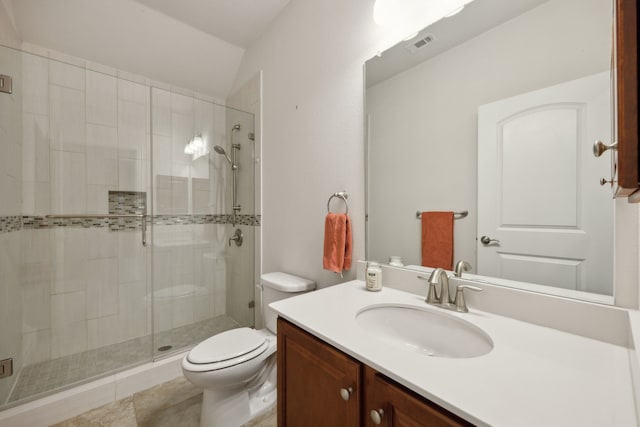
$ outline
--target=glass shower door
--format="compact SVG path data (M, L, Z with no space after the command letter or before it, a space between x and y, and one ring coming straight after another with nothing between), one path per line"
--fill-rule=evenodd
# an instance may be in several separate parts
M152 129L152 158L151 179L153 184L152 223L151 227L153 256L152 266L153 298L154 355L160 357L194 345L219 332L241 326L253 326L253 226L243 230L243 243L239 247L228 242L234 231L230 224L231 216L233 170L236 174L237 194L245 193L248 201L240 210L253 216L253 142L247 138L253 131L253 117L246 113L230 113L226 107L214 104L197 96L188 96L153 87L151 93ZM229 121L236 117L243 117L242 129L233 131ZM234 274L238 258L243 260L243 274L251 276L248 282L242 274Z
M12 161L22 165L20 184L22 203L19 212L21 259L11 261L19 270L20 293L11 297L11 305L19 308L18 327L10 326L19 343L10 353L15 360L12 391L1 403L13 404L151 360L151 322L150 285L147 274L151 251L142 244L142 219L147 204L148 184L149 123L147 117L149 90L147 86L75 65L1 47L3 55L18 55L20 67L13 96L21 101L16 113L22 123L20 138L22 149Z

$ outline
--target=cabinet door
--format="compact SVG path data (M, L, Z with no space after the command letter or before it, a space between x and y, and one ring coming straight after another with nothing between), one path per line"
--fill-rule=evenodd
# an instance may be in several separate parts
M473 425L448 412L434 404L425 400L391 381L371 368L365 366L365 376L364 383L365 391L365 401L363 418L365 426L370 427L382 426L387 427L439 427L470 426ZM376 419L370 412L377 411L380 419ZM375 421L380 421L379 425Z
M278 318L278 427L324 427L328 426L355 427L360 424L360 387L361 367L360 363L284 320Z
M640 194L638 190L640 179L640 154L638 138L638 62L637 41L638 37L637 18L637 0L616 0L616 62L617 96L618 178L617 194L624 196L637 192L628 199L632 202L640 202Z

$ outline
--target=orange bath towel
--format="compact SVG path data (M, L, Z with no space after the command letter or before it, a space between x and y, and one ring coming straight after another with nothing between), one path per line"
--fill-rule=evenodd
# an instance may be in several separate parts
M349 270L352 262L352 241L350 221L348 215L344 214L328 213L325 220L324 250L323 261L323 268L340 274L344 270Z
M422 228L421 237L422 261L423 266L452 270L453 266L453 228L454 216L453 212L422 212L421 217Z

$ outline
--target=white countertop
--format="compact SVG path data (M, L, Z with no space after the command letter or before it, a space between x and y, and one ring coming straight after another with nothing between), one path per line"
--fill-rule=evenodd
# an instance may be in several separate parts
M386 287L380 292L367 292L363 281L356 280L276 302L269 305L282 317L437 404L479 426L555 426L570 427L637 426L628 348L476 310L471 307L469 313L445 312L477 325L490 336L494 344L492 351L480 357L461 359L431 357L384 343L374 338L355 321L356 314L365 307L374 304L409 304L425 309L424 297Z

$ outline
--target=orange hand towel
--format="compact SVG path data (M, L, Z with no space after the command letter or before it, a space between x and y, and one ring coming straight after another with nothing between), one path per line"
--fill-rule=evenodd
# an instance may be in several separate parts
M350 222L349 217L345 214L328 213L325 220L324 250L323 261L323 268L338 273L350 269L352 260L352 242Z
M422 230L421 234L422 264L424 266L452 270L453 264L453 226L454 216L453 212L422 212L421 216Z

